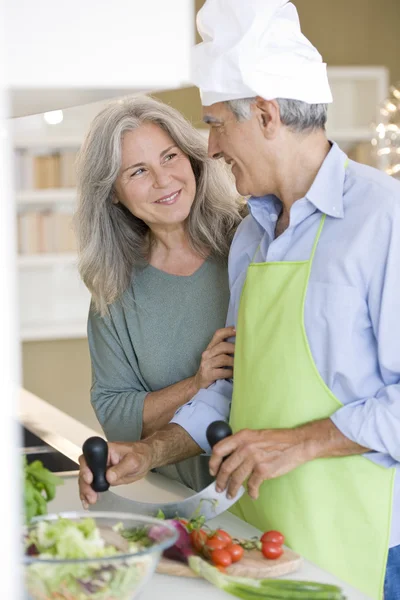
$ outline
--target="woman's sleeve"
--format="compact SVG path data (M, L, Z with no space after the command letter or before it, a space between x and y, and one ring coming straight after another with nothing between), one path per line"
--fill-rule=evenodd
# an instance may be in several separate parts
M148 393L141 382L136 363L128 358L119 337L111 316L102 317L94 312L91 306L88 321L88 337L92 369L91 403L106 436L109 441L135 441L140 440L142 432L143 408L145 399Z

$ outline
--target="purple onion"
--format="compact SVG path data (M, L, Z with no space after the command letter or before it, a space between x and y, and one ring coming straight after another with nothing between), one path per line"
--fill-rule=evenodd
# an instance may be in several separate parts
M175 544L163 552L164 557L172 560L176 560L183 563L187 563L189 556L193 555L194 553L192 546L191 547L190 537L186 529L180 522L175 520L170 521L178 532L179 536Z

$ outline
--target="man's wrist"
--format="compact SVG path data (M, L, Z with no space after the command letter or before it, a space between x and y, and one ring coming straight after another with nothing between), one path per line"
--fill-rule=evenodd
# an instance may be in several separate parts
M186 381L188 381L187 394L186 392L187 401L189 401L198 393L200 389L197 383L197 381L196 376L192 376Z
M304 457L306 462L320 458L327 457L332 447L332 424L330 419L322 419L324 420L313 421L296 428L298 434L301 440Z
M138 442L142 447L143 452L147 459L149 463L148 470L154 469L157 465L156 466L155 451L155 445L153 437L154 433L153 435ZM135 452L135 448L136 444L134 443L132 446L132 451Z
M301 438L302 436L306 461L322 458L348 456L362 454L369 451L369 449L359 445L346 437L336 426L330 418L326 418L308 423L298 428Z

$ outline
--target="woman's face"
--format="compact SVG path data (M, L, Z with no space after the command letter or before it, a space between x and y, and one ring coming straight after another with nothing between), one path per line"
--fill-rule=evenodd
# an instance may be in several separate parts
M142 220L152 229L162 227L175 227L187 219L195 196L196 184L192 168L188 157L177 147L172 139L162 128L152 123L145 123L135 130L124 133L122 141L122 165L115 184L117 199L133 214Z

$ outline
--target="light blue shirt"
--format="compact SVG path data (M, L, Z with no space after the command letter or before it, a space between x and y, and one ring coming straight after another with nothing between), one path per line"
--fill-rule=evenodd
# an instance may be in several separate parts
M231 297L227 325L236 325L241 292L249 263L273 261L300 261L309 259L322 214L327 215L313 262L305 304L305 327L311 351L318 370L326 384L343 405L330 418L345 436L361 445L373 449L365 457L383 466L397 468L392 526L391 546L400 544L400 183L379 171L351 161L345 169L346 155L334 143L306 197L294 202L290 212L290 225L283 234L274 240L274 231L281 205L275 195L249 199L250 214L239 227L232 245L229 262L229 273ZM206 453L211 453L205 435L208 424L215 420L228 419L232 394L232 380L221 380L199 393L189 402L178 410L172 421L183 427Z

